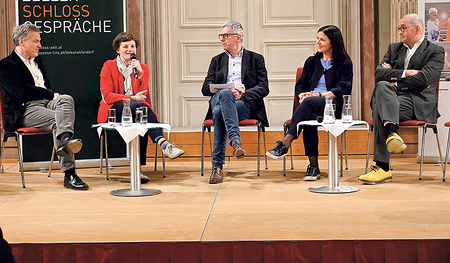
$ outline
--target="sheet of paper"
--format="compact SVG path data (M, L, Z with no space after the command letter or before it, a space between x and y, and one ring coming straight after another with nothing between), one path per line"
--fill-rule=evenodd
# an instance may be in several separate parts
M233 82L226 84L210 84L210 92L212 93L216 93L222 89L234 89L235 83Z

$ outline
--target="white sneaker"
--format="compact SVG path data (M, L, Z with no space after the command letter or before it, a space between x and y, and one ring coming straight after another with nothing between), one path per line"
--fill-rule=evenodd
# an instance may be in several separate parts
M142 171L141 169L140 173L140 177L141 183L142 184L149 182L149 177L145 175Z
M174 159L184 154L185 153L184 150L180 149L178 149L174 144L170 144L165 148L167 149L162 150L165 157L167 157L171 159Z
M316 181L318 179L317 176L305 176L304 179L304 181Z

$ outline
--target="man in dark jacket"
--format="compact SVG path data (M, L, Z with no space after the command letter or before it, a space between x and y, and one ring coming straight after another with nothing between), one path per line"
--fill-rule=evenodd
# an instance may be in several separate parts
M244 35L243 28L239 22L230 21L222 25L222 31L219 37L222 43L225 52L222 53L212 58L207 75L202 87L202 92L204 96L211 96L209 103L209 109L206 118L214 120L214 149L212 155L212 172L209 183L213 184L223 182L223 175L222 166L225 161L226 143L228 138L231 146L233 147L233 156L239 159L245 156L245 151L241 142L239 128L239 121L247 119L258 119L266 128L268 124L263 98L269 94L267 72L263 56L254 52L245 49L242 44ZM222 89L215 93L211 92L210 88L210 84L230 84L232 88Z
M4 101L3 111L6 121L5 126L6 132L22 127L32 127L53 132L54 142L61 166L61 170L65 173L64 187L77 190L83 190L88 189L88 185L79 178L75 170L75 161L74 154L80 151L82 147L81 139L72 139L75 118L74 101L71 96L55 93L52 89L41 59L38 53L41 47L40 40L39 27L27 22L14 28L12 36L16 48L10 55L0 61L0 80Z
M434 123L439 116L437 109L437 87L443 67L445 52L443 48L424 39L424 26L422 18L416 14L408 14L399 21L398 31L401 37L401 42L390 44L382 62L376 67L375 76L377 83L372 96L371 104L374 127L374 154L373 159L376 163L369 173L359 177L359 181L368 184L377 184L392 181L392 172L389 167L390 153L395 152L402 152L407 146L397 132L400 122L408 120L419 120Z

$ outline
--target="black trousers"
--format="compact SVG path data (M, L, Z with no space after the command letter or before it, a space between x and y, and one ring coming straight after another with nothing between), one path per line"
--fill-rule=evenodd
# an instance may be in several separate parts
M318 116L323 116L325 105L325 97L308 97L298 106L293 115L291 120L291 124L287 134L293 135L296 140L300 134L303 130L303 139L305 150L305 156L318 156L318 144L319 142L318 137L317 126L300 126L297 130L297 124L302 121L309 120L316 120ZM336 102L336 100L332 100L334 104L337 104L337 108L336 112L340 112L341 108ZM336 114L339 116L341 114Z
M150 129L146 132L148 136L140 136L140 165L146 165L146 156L148 140L149 135L154 143L158 143L154 140L158 137L163 135L162 129ZM130 106L132 114L132 119L134 123L135 119L135 113L137 108L143 107L147 107L148 119L148 123L159 123L155 115L151 109L145 104L141 102L135 101L131 101ZM123 107L123 101L119 101L114 104L112 108L116 109L116 119L118 123L121 120Z

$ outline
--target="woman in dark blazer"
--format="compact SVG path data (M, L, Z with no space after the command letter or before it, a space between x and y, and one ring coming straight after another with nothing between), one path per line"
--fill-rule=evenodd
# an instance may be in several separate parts
M292 116L290 128L286 136L272 149L267 152L266 155L275 159L279 159L285 156L293 140L297 139L303 129L303 138L305 149L305 154L309 157L309 163L304 180L316 180L320 172L318 165L318 138L317 127L313 126L301 127L297 131L297 123L306 120L316 120L318 116L323 116L326 96L332 96L334 105L336 103L336 113L340 118L340 113L343 101L343 95L350 95L352 87L353 71L352 63L345 48L341 32L338 27L331 25L320 27L317 34L317 46L318 50L316 54L308 58L305 62L302 75L296 84L295 88L295 92L299 99L300 104Z

